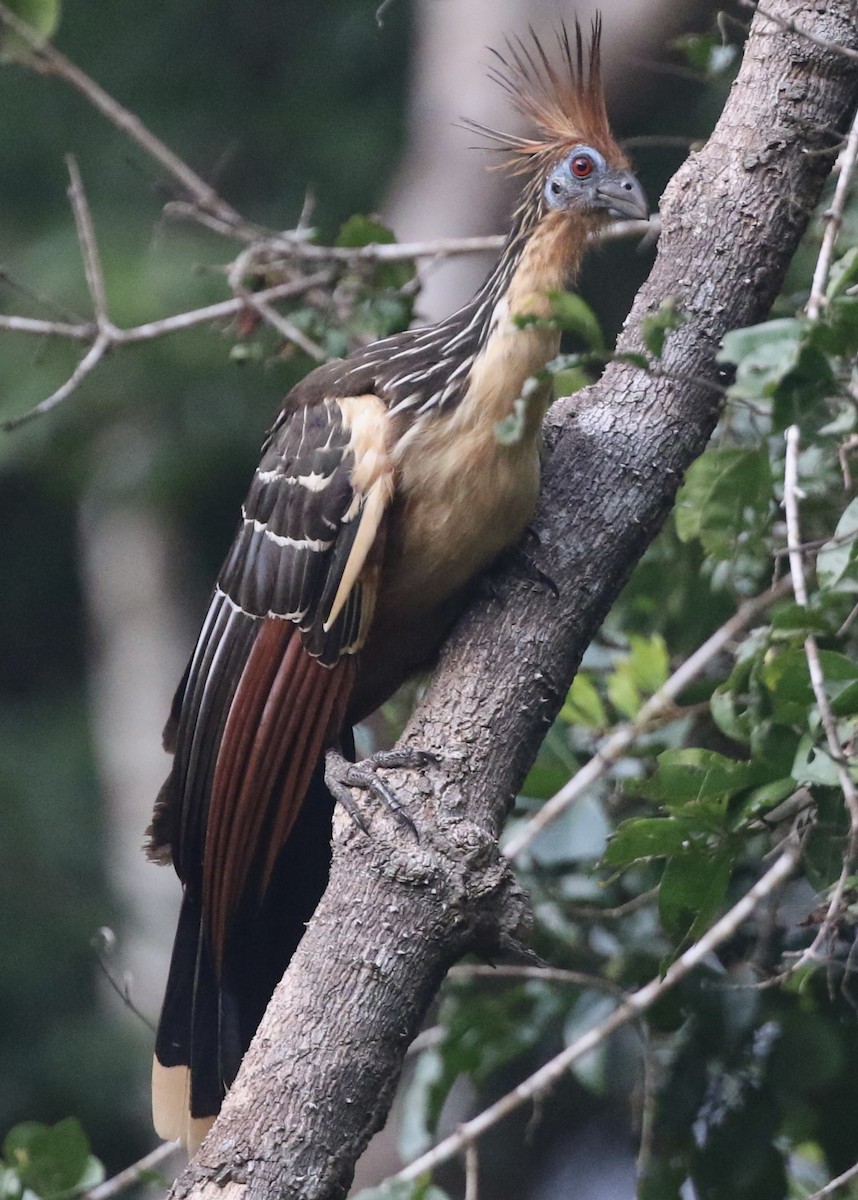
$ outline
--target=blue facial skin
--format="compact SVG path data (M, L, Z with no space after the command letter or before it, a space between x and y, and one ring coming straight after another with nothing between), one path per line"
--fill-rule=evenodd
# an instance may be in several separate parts
M545 184L544 199L549 210L570 211L601 211L615 219L648 219L648 205L642 188L633 173L626 169L610 168L601 154L591 146L583 145L575 147L551 169Z

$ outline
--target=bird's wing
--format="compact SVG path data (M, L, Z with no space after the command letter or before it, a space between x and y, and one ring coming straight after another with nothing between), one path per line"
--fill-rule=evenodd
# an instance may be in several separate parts
M318 758L337 735L354 678L355 654L362 644L373 613L387 510L393 491L393 471L387 451L387 407L373 394L325 399L284 413L273 429L242 511L242 522L225 563L164 739L176 749L173 771L165 790L166 824L175 866L186 885L202 889L206 923L217 960L221 956L231 914L245 893L251 867L262 890L289 833Z

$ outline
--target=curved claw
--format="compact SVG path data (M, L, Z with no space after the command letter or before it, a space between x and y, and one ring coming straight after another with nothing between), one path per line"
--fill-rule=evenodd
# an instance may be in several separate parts
M359 788L367 792L382 804L397 822L411 831L415 838L419 841L419 834L415 823L402 806L393 792L377 775L377 769L414 769L438 762L437 756L430 752L412 748L406 748L377 752L359 764L350 763L334 750L329 750L326 755L325 782L334 799L342 806L362 832L367 833L368 827L349 789Z

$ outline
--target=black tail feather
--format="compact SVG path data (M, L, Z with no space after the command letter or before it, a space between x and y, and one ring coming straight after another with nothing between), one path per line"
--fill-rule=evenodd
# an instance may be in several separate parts
M224 1093L235 1078L242 1058L260 1022L275 987L284 972L326 887L330 862L331 823L333 803L324 783L323 764L318 764L301 810L261 900L251 885L232 922L219 975L204 932L201 897L185 890L156 1042L155 1060L163 1068L187 1068L189 1077L180 1072L174 1077L186 1090L183 1129L189 1117L211 1119L218 1113ZM155 1119L161 1136L184 1139L184 1133L176 1132L173 1114L178 1101L170 1099L170 1116Z

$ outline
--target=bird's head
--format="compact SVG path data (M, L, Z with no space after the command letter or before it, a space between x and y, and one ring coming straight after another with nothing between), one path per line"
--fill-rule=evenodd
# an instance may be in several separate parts
M609 127L602 84L600 64L601 20L595 17L588 48L577 21L573 40L564 26L557 35L556 53L551 56L533 31L529 40L509 39L504 52L493 51L495 62L490 73L509 95L514 106L534 128L534 136L526 137L472 125L511 154L513 171L530 176L531 183L545 210L579 216L595 226L610 218L647 219L648 209L645 194Z
M593 146L582 144L573 147L548 171L544 186L544 200L548 210L574 211L596 215L603 214L609 218L644 219L648 218L648 206L642 187L630 169L624 165L611 165L602 153Z

